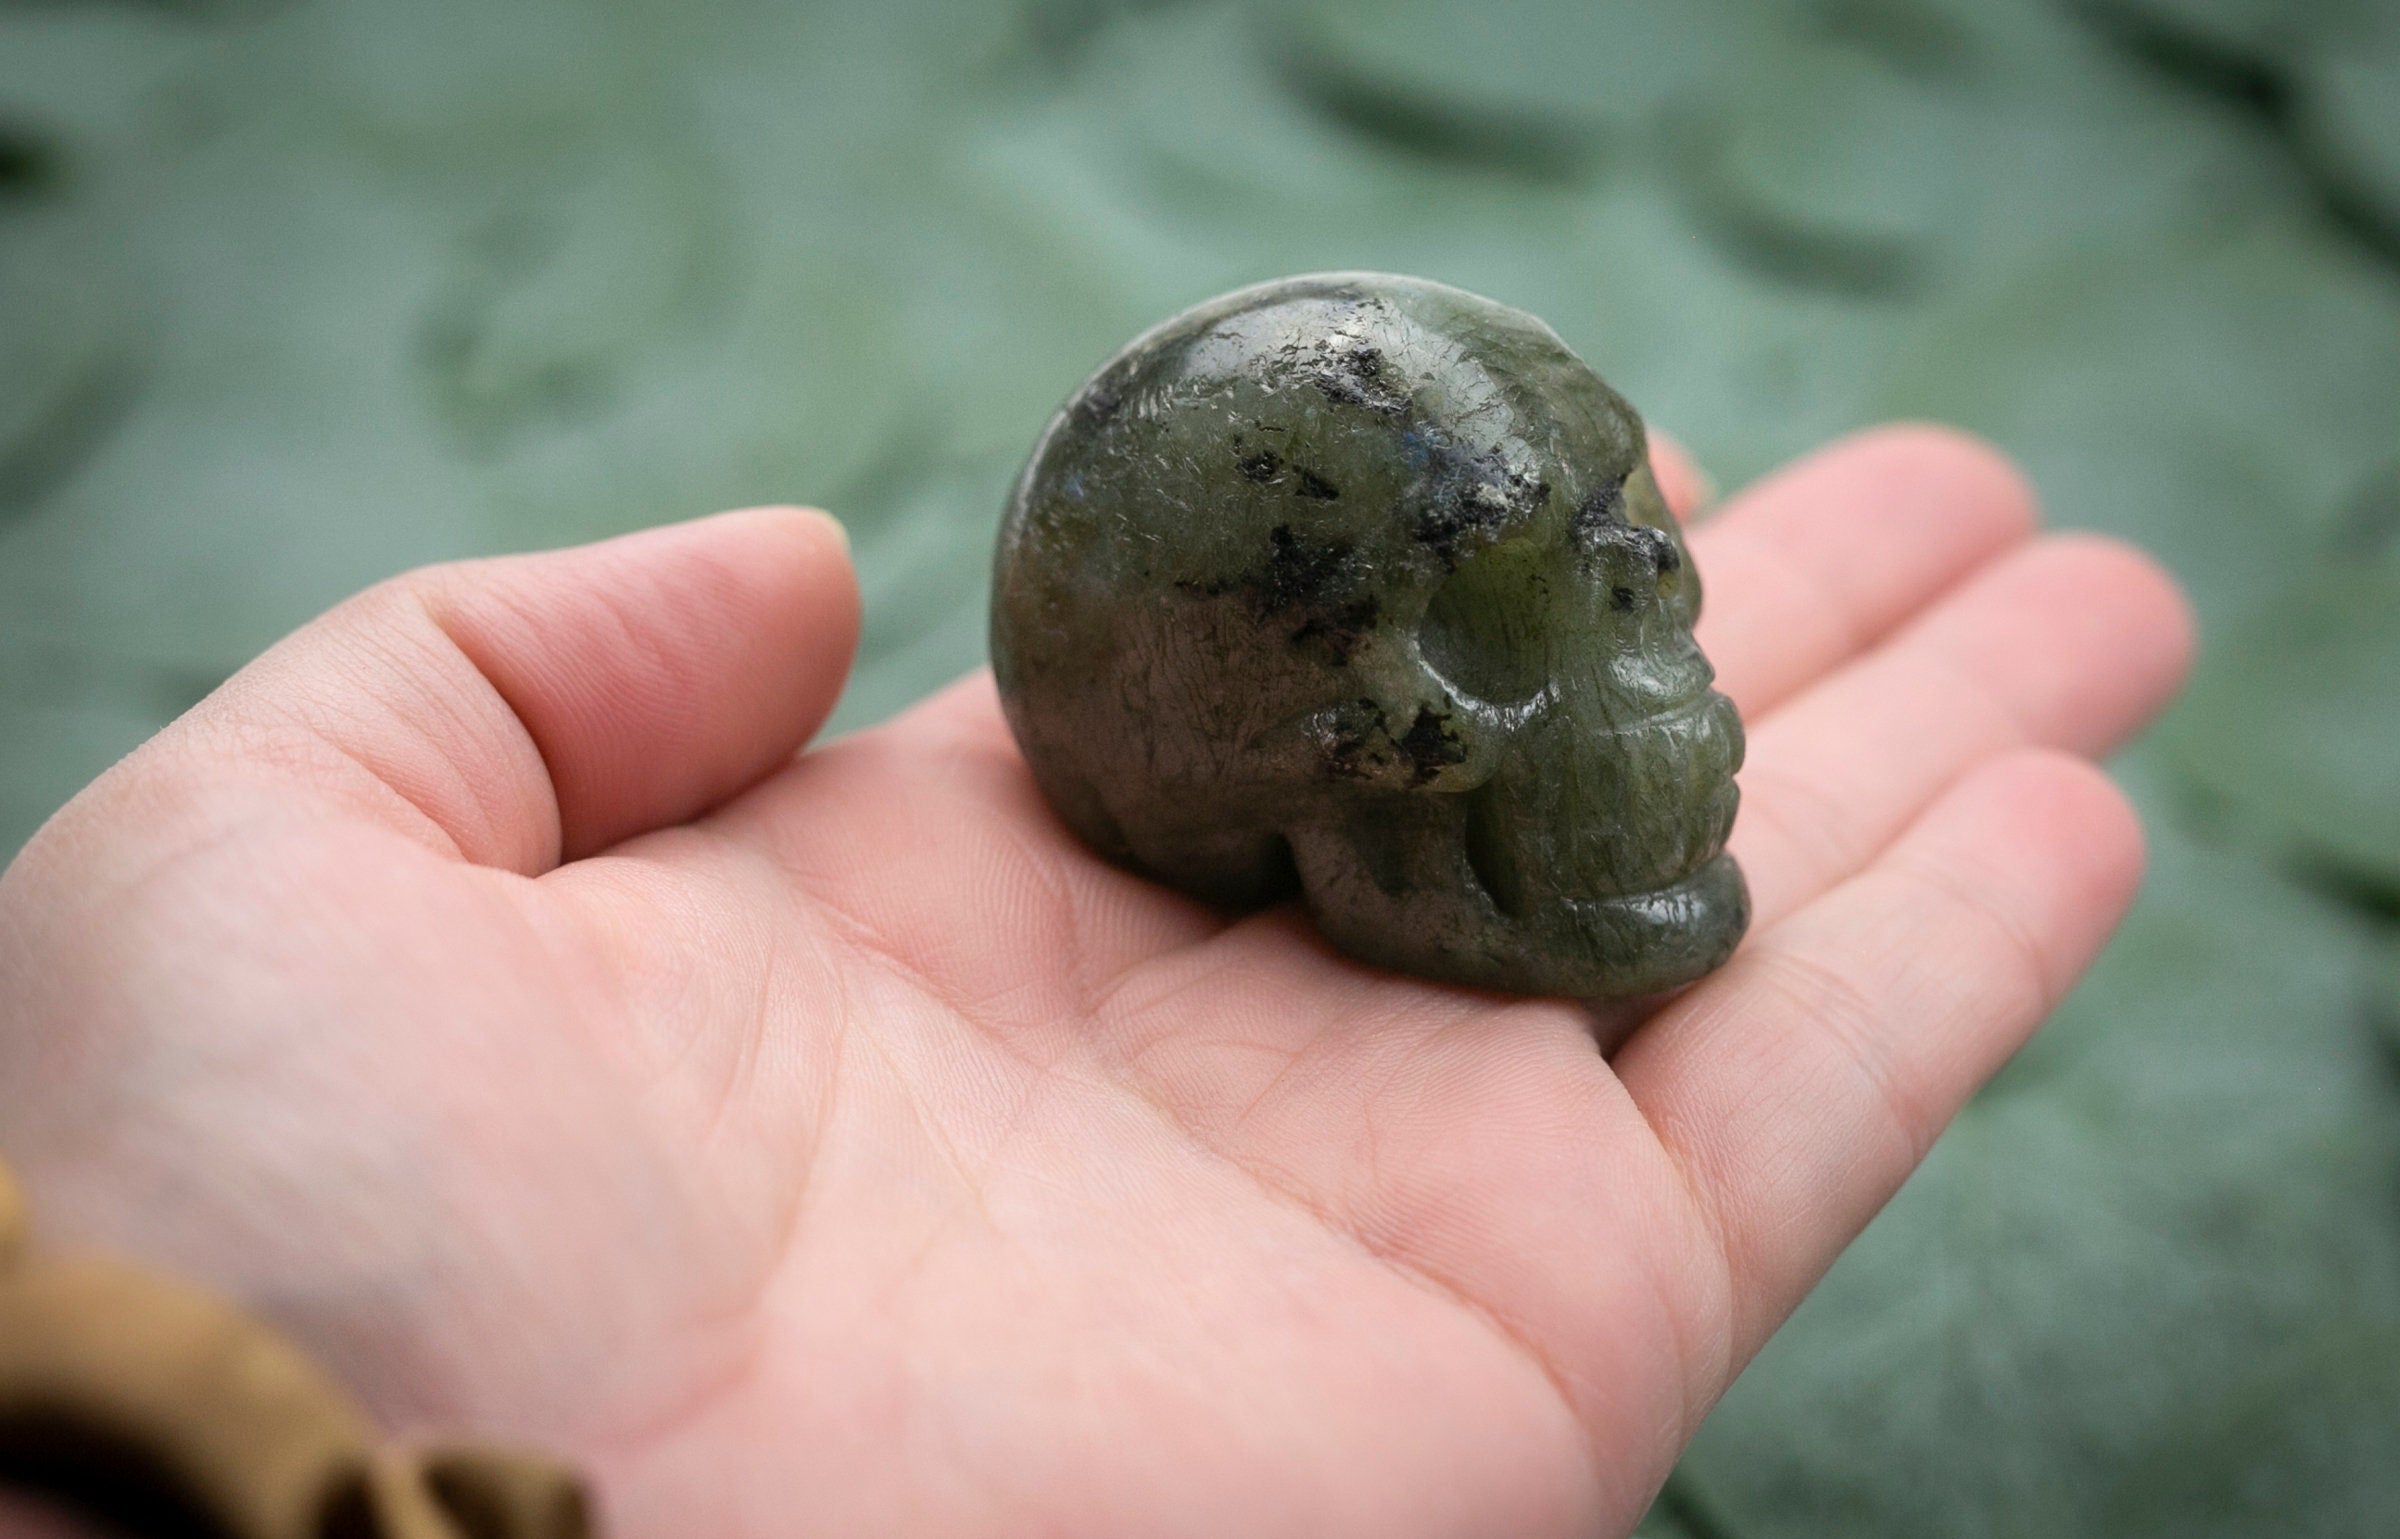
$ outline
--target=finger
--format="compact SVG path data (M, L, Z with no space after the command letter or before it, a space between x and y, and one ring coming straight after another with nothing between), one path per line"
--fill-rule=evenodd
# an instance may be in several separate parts
M2121 744L2163 709L2188 673L2194 643L2191 613L2174 581L2140 551L2090 536L2057 536L2027 545L1996 561L1885 644L1811 688L1752 728L1733 849L1750 880L1756 925L1761 929L1862 867L1956 776L1994 754L2029 744L2097 754Z
M1715 499L1714 483L1677 438L1652 426L1647 432L1651 470L1670 509L1679 521L1688 524L1706 516Z
M1692 536L1694 557L1708 595L1698 636L1718 675L1718 684L1751 720L1884 636L1944 591L2029 534L2036 521L2036 501L2025 479L1993 448L1953 429L1898 424L1854 435L1809 455L1743 492Z
M1880 861L1746 946L1728 967L1639 1032L1616 1061L1621 1080L1685 1175L1731 1281L1736 1366L1753 1352L1915 1166L1969 1094L2018 1048L2089 963L2132 899L2143 863L2140 830L2128 803L2097 769L2076 758L2039 750L2006 755L1957 785Z
M647 829L689 818L749 785L801 746L829 712L848 670L858 626L858 594L840 526L816 511L770 508L731 513L574 549L433 567L373 588L287 638L199 707L167 747L277 777L297 796L328 796L475 862L534 873Z

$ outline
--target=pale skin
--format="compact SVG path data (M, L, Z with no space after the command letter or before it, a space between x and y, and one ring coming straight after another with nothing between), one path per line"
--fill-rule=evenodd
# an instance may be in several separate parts
M237 1295L310 1347L393 1428L495 1434L580 1460L620 1534L1593 1535L1630 1530L1713 1401L1917 1162L1962 1101L2021 1044L2093 958L2137 889L2143 848L2133 812L2092 761L2136 732L2179 687L2193 644L2183 599L2145 556L2098 538L2038 535L2026 484L1988 448L1945 430L1903 426L1847 439L1744 491L1692 535L1709 594L1700 638L1751 729L1735 848L1758 916L1731 965L1648 1015L1609 1060L1577 1006L1474 994L1377 972L1331 954L1294 912L1224 916L1098 862L1047 814L978 673L886 725L808 749L850 666L859 600L838 526L804 510L753 509L582 549L433 568L370 590L287 639L75 799L0 879L0 1143L34 1198L42 1244L105 1244ZM1661 479L1688 512L1698 478L1662 448Z

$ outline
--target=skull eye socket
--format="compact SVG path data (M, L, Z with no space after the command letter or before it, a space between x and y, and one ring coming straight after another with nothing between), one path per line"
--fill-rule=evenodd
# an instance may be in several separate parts
M1419 649L1426 663L1457 692L1492 704L1512 704L1531 698L1546 686L1550 669L1549 645L1551 581L1544 552L1531 540L1517 540L1488 548L1467 559L1435 592L1418 632Z

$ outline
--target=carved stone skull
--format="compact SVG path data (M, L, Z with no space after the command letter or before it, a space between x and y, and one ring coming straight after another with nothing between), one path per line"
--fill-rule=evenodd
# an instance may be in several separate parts
M1723 962L1747 924L1747 891L1723 847L1734 817L1742 728L1693 638L1699 581L1650 471L1639 416L1535 318L1427 280L1330 273L1269 283L1201 304L1140 337L1084 384L1050 424L1011 499L998 547L993 656L1009 720L1043 791L1065 821L1106 856L1212 901L1249 905L1301 890L1327 938L1352 955L1428 977L1517 992L1618 999L1683 984Z

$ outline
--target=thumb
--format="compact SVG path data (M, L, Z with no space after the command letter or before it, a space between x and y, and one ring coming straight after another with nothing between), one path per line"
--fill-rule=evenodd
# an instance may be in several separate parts
M295 796L325 798L478 863L532 874L654 828L688 819L743 790L804 746L834 706L855 653L860 601L843 531L831 517L812 510L761 507L637 533L585 547L431 567L371 588L288 637L226 684L125 768L134 770L145 755L284 780Z

